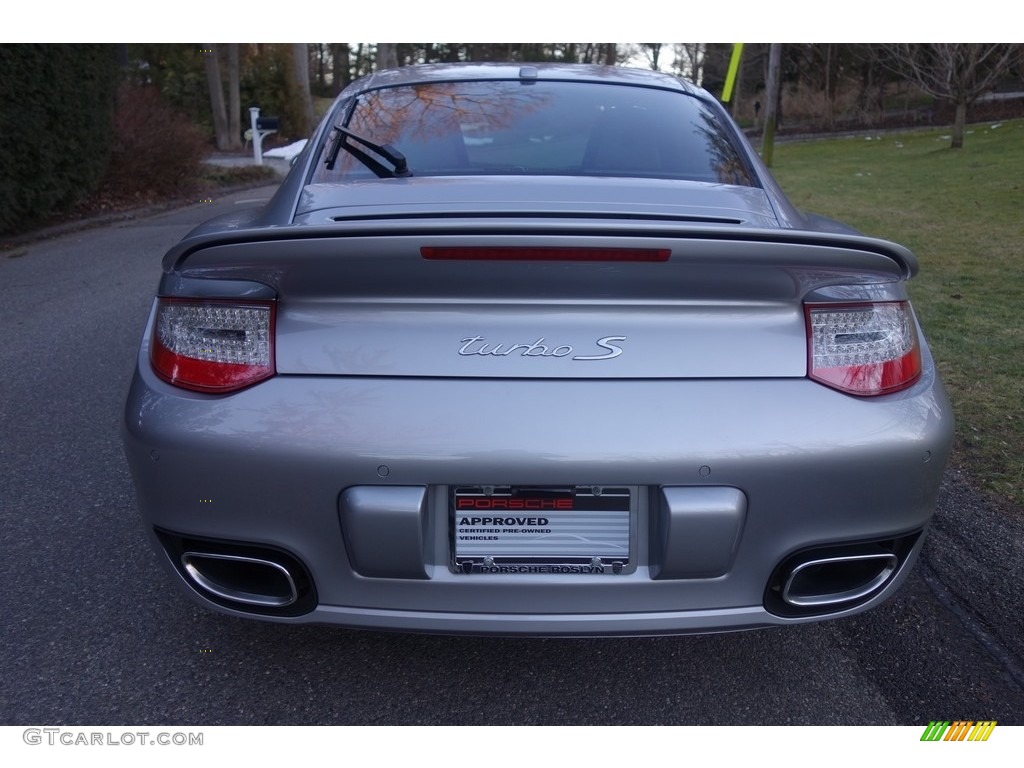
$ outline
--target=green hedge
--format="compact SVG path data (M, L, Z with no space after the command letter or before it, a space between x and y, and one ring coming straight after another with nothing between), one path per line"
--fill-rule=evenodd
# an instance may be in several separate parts
M112 139L111 124L117 80L115 49L109 45L4 45L0 45L0 152L0 233L23 230L46 219L50 214L66 209L94 190L101 181L108 161Z

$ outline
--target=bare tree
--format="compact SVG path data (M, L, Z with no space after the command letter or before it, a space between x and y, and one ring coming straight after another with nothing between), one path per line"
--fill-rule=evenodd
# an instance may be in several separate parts
M647 59L651 69L657 71L659 68L660 54L664 43L640 43L641 49Z
M921 89L934 97L952 100L956 108L951 148L958 149L963 147L967 108L1008 73L1019 53L1018 46L1005 44L947 43L925 44L892 44L883 46L889 55L887 65L900 75L910 80Z
M673 47L675 60L674 65L677 73L694 83L700 84L703 76L705 45L701 43L674 43Z
M211 109L214 122L216 144L219 151L229 151L241 149L241 140L239 131L232 132L229 122L224 97L219 61L219 46L215 44L206 44L203 49L205 60L205 67L211 103Z

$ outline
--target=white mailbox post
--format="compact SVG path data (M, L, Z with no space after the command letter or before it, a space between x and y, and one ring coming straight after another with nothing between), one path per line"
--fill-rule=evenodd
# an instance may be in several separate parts
M263 165L262 148L262 141L264 137L277 131L278 122L278 118L265 118L261 120L259 116L260 112L260 108L256 107L249 107L255 165Z

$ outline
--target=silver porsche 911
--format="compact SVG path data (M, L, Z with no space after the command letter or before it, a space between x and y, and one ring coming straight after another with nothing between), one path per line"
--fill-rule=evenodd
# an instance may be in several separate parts
M724 109L706 92L666 74L613 68L553 65L437 65L378 72L343 91L272 201L264 209L212 220L168 252L126 406L124 441L146 527L175 580L201 604L226 613L275 621L411 631L516 635L621 635L723 631L847 616L878 604L897 590L922 547L951 443L952 414L905 289L918 264L909 250L793 209Z

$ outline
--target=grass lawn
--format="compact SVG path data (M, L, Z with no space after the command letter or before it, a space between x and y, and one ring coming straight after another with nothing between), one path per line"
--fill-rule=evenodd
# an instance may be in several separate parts
M971 474L982 487L1019 504L1024 503L1024 244L1024 120L970 126L962 150L950 150L948 130L884 134L780 144L775 147L773 172L796 206L842 220L866 233L910 246L920 260L920 273L910 284L911 295L954 406L957 419L955 463Z

